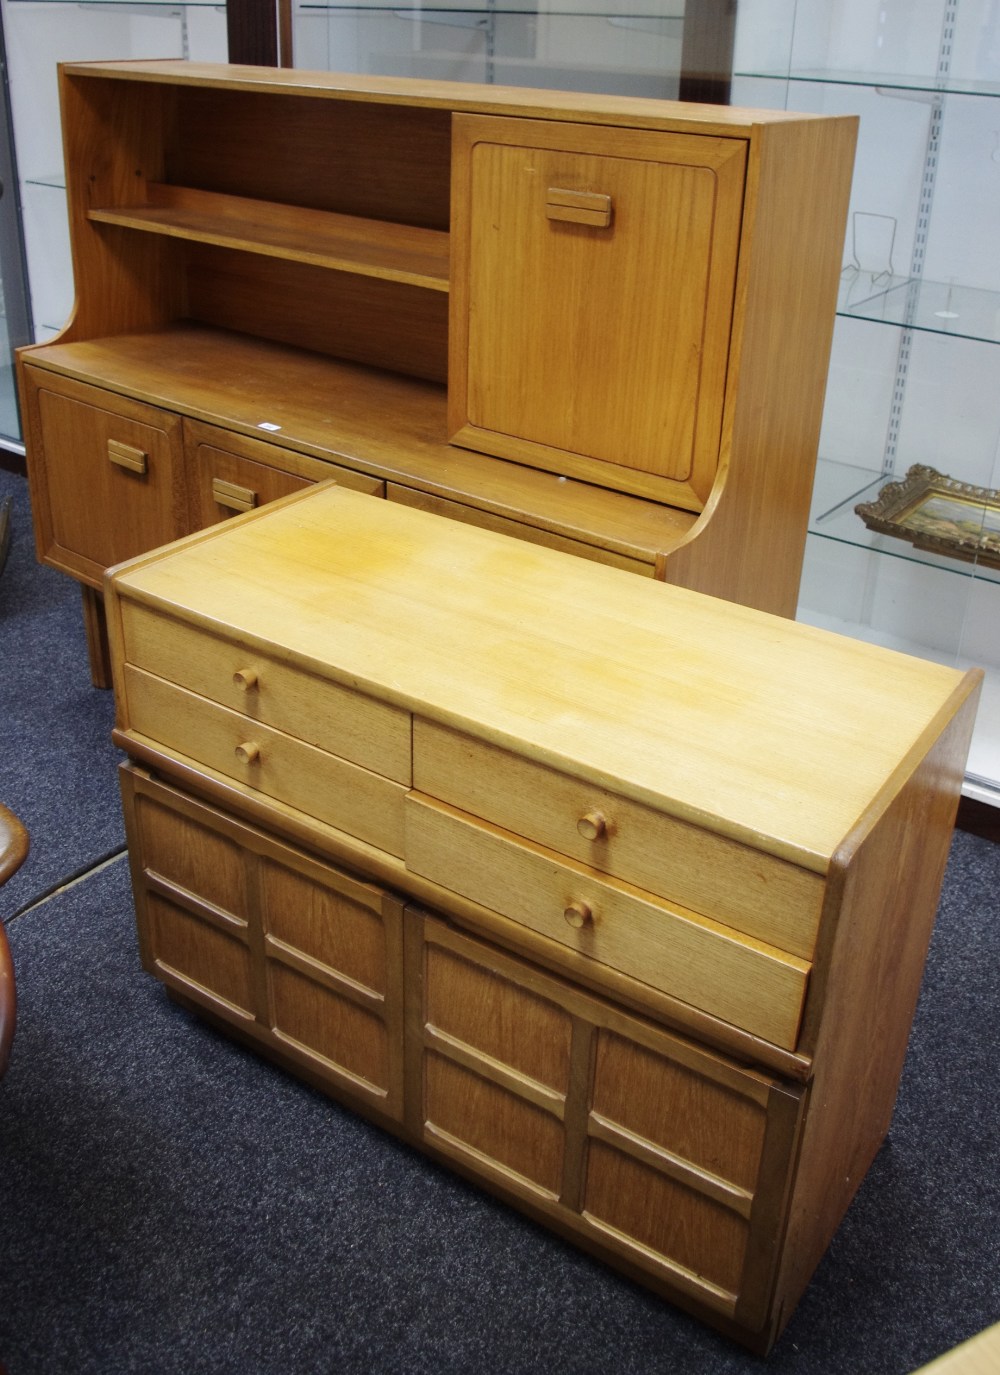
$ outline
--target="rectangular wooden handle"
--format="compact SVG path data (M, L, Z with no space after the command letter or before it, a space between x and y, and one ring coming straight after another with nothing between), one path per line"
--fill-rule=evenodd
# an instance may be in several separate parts
M254 490L217 478L213 478L211 488L214 501L225 508L238 512L244 512L255 508L257 504L257 494Z
M124 469L144 475L148 472L148 456L146 452L138 448L110 438L107 442L107 456L112 463Z
M554 220L576 223L602 228L610 226L612 218L612 199L610 195L585 191L575 191L561 188L551 187L547 190L546 209L547 217Z

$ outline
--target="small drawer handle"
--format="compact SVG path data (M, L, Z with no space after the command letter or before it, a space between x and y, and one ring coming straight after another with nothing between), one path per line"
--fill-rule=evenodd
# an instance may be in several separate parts
M107 455L110 462L126 470L142 475L146 475L148 468L148 453L138 448L110 438L107 442Z
M237 745L235 749L235 753L238 760L245 765L250 765L256 763L260 760L260 747L256 742L250 741L246 741Z
M593 914L591 906L582 900L573 900L564 910L564 918L570 926L579 929L591 924L593 920Z
M598 228L606 228L611 225L613 208L611 195L585 191L576 191L562 188L550 187L547 192L546 203L546 214L549 219L592 226Z
M255 508L258 500L258 493L252 489L218 478L213 478L211 485L212 497L217 504L236 512L245 512Z
M581 836L589 841L604 839L607 834L607 821L602 812L594 810L584 814L577 822L577 829Z
M234 672L232 680L235 687L242 692L247 693L257 688L259 681L258 672L251 668L246 668Z

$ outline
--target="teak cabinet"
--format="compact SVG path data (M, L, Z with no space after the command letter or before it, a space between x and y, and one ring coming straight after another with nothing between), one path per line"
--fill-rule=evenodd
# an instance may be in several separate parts
M169 61L65 64L60 70L76 307L57 339L20 352L19 373L39 556L83 582L95 678L106 674L100 635L100 581L104 568L304 482L331 476L389 499L782 614L794 614L834 313L857 121L650 100Z
M177 998L324 1089L753 1348L766 1351L785 1324L888 1129L948 850L981 674L926 663L465 524L443 527L439 516L324 483L132 561L107 575L106 598L118 710L115 739L130 757L121 774L143 962Z

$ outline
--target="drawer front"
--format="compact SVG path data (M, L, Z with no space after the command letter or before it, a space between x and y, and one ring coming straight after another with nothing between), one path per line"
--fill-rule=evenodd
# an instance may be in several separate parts
M141 606L123 600L121 612L126 662L257 721L400 783L409 783L411 762L410 718L407 712L232 643Z
M275 444L232 433L197 421L184 420L185 456L192 528L201 529L243 511L255 508L319 481L332 479L344 486L378 496L384 495L385 483L366 474L313 458Z
M694 913L653 901L640 891L419 794L410 793L406 801L406 865L411 871L610 967L783 1048L795 1047L810 968L805 962Z
M402 803L407 790L401 785L133 667L126 665L123 687L130 729L153 740L170 753L178 753L260 793L398 857L403 853Z
M636 1266L668 1290L683 1292L752 1327L763 1321L783 1221L781 1213L801 1106L800 1093L652 1025L428 916L408 911L410 999L408 1083L419 1087L419 1101L408 1105L412 1128L434 1150Z
M145 967L168 985L294 1061L330 1089L348 1092L391 1117L402 1115L402 910L399 901L374 885L360 881L125 766L121 773L141 949Z
M824 891L823 879L788 862L711 833L600 788L433 723L414 720L413 781L416 789L591 867L807 960L813 953Z

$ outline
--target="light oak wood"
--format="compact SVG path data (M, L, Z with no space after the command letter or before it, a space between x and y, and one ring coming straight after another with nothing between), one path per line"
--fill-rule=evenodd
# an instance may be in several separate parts
M137 559L110 575L106 588L120 717L114 740L157 775L126 766L123 779L144 963L183 1001L562 1234L760 1352L780 1335L889 1126L948 848L981 676L921 662L464 525L442 546L438 517L324 483ZM247 710L275 664L290 700L326 700L318 716L343 715L350 748L368 748L367 708L386 707L413 755L412 787L298 740L309 714L280 733ZM232 708L177 683L189 660L236 666ZM398 939L346 902L349 870L378 892L377 912L399 910ZM236 765L217 740L260 749L255 762ZM274 753L293 762L276 787L263 776ZM265 925L252 916L261 891L273 892ZM307 861L317 890L287 876ZM277 882L259 856L282 855ZM139 643L155 672L129 662Z
M922 1367L914 1375L992 1375L1000 1358L1000 1323L989 1328Z
M607 964L778 1045L795 1048L810 965L772 946L735 936L729 927L680 908L650 901L648 895L629 885L602 878L582 865L570 862L415 792L407 795L405 847L407 867L441 887L455 891L559 942L569 943L598 964Z
M129 667L125 677L131 729L253 788L265 795L304 811L394 855L403 854L402 809L404 786L266 725L211 702L141 670Z
M679 589L673 589L475 528L455 524L443 542L434 516L328 485L198 534L129 570L129 594L154 606L209 619L246 645L281 645L290 663L312 668L321 662L333 678L467 734L471 725L480 738L540 763L825 875L840 843L868 810L883 806L909 772L930 720L949 714L977 689L980 678Z
M323 673L310 673L243 643L222 641L209 629L198 630L174 618L160 617L144 607L131 604L122 607L123 644L129 663L137 669L242 714L248 730L257 721L399 783L409 784L411 777L411 733L408 712L330 681Z
M521 756L416 717L413 728L413 785L420 791L607 874L640 884L643 888L725 920L731 926L806 959L812 956L823 898L823 883L817 874L676 820L580 779L527 761Z

